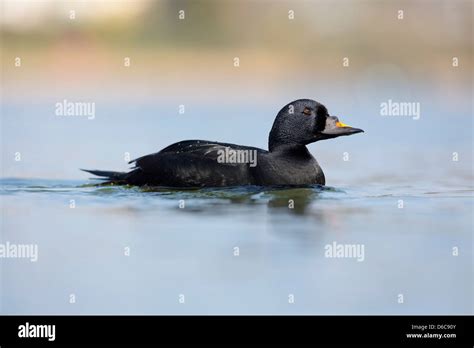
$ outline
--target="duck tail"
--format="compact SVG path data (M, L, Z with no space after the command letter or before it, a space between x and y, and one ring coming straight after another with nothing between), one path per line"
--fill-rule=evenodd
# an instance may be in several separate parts
M100 178L96 178L94 179L103 180L108 180L105 184L109 183L120 184L126 184L127 182L126 180L129 173L125 172L107 171L98 170L94 170L80 169L81 170L97 176Z

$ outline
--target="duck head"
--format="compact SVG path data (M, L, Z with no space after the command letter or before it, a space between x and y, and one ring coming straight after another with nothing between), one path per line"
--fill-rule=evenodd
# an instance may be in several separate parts
M363 130L349 126L343 123L335 116L330 116L325 106L313 100L307 99L298 99L284 106L277 115L269 136L269 150L271 151L281 146L291 146L306 145L321 140L350 135L363 132Z

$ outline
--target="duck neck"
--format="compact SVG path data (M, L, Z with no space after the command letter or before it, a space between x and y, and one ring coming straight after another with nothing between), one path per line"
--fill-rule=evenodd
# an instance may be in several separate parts
M281 153L292 154L293 156L304 157L311 156L309 151L305 145L299 144L275 144L270 142L269 147L269 151L272 153Z

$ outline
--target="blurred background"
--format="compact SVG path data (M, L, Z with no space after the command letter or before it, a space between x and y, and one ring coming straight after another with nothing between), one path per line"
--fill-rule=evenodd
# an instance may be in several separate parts
M1 1L1 112L2 242L38 243L40 255L38 264L14 260L0 261L1 313L174 313L438 314L473 314L472 232L473 228L473 2L469 0L420 1L367 1L363 0L309 1L7 1ZM266 189L192 192L144 192L134 189L83 187L90 176L78 168L128 170L127 161L184 139L206 139L267 148L268 134L278 110L299 97L315 99L346 124L364 129L365 133L311 144L309 148L325 172L328 190L309 189L274 191ZM325 259L324 246L333 242L366 245L366 262ZM56 116L56 102L95 102L95 118ZM381 116L381 104L390 101L420 103L420 118ZM186 307L176 302L180 293L187 294ZM288 305L289 293L296 295L296 304ZM241 257L232 256L235 246L241 247ZM295 199L296 209L288 210L288 200ZM186 200L186 209L177 208L179 199ZM130 247L132 257L124 257L123 248ZM68 303L71 292L77 296L76 304ZM404 305L397 302L398 294L405 295ZM76 209L69 208L71 199L76 200ZM453 257L453 248L459 248L459 256Z
M457 175L470 175L472 167L472 1L466 1L323 1L206 1L2 1L2 170L4 177L82 178L86 175L78 171L79 166L126 170L125 151L133 157L156 151L172 142L195 138L233 142L266 148L268 134L275 116L282 106L295 99L310 98L321 102L344 122L367 131L365 135L312 144L311 149L326 170L329 183L354 179L360 183L359 168L366 179L389 175L410 180L428 170L441 178ZM55 103L65 100L95 102L96 119L55 116ZM418 102L421 106L421 118L380 116L380 103L389 101ZM452 163L452 152L459 153L459 162ZM22 162L15 161L15 152L22 153ZM21 67L15 67L15 57L21 57ZM349 152L350 161L343 161L343 152ZM240 67L234 67L234 57L239 57ZM458 58L459 66L453 68L453 57ZM343 67L343 58L349 58L349 66ZM130 67L123 66L127 56L130 60ZM185 113L179 114L179 105L184 105ZM181 9L186 17L178 19Z

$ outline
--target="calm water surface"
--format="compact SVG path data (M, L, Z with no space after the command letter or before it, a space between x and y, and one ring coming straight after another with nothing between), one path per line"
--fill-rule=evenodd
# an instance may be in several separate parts
M93 181L70 181L23 179L2 179L1 199L2 213L2 243L38 243L39 257L37 262L21 259L3 259L1 263L1 313L82 314L96 313L151 314L211 314L216 313L259 314L282 313L287 314L472 313L472 264L473 190L470 184L438 186L370 184L361 186L284 188L241 187L222 189L180 190L122 187L96 187ZM364 259L325 257L325 246L333 243L364 244ZM453 256L453 247L459 247L459 256ZM69 303L70 294L75 294L76 303ZM398 303L398 295L403 293L403 303ZM290 294L294 296L294 303L289 303ZM184 295L184 303L179 303L180 295ZM76 208L70 208L72 199ZM240 254L234 255L237 246Z

